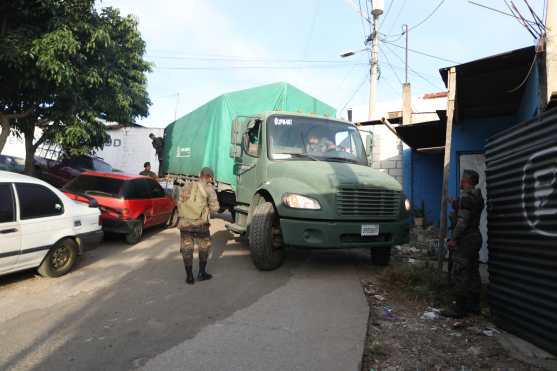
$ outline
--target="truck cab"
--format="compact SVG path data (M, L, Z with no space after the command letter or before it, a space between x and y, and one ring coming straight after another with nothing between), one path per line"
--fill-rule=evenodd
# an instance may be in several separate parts
M284 259L286 247L320 249L343 248L370 248L373 263L388 264L392 246L408 242L408 212L410 207L401 190L401 185L393 178L377 170L370 168L360 133L352 123L325 117L281 112L272 112L253 116L236 118L232 124L230 154L234 161L234 174L236 178L235 201L235 222L229 225L229 230L248 236L252 259L258 269L271 270L280 266Z

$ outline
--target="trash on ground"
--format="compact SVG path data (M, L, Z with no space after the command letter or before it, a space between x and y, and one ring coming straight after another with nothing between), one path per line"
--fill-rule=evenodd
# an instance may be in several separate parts
M374 298L378 300L379 301L384 301L385 299L385 297L381 295L374 295Z
M384 318L388 320L394 320L396 319L393 313L392 307L388 306L390 305L385 305L383 308L383 310Z
M425 311L420 318L423 320L435 320L439 319L439 315L437 312L431 311Z

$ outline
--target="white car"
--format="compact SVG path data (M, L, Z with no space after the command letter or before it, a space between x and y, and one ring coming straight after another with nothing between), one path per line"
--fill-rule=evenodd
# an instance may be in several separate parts
M77 256L87 249L93 247L102 240L103 234L100 224L100 211L92 201L91 206L70 199L60 191L45 182L29 176L4 171L0 171L0 275L37 267L41 276L58 277L70 271L76 262Z

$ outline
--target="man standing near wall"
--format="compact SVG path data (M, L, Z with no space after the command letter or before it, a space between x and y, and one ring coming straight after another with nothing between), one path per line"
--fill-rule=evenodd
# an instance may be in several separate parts
M164 139L161 137L156 137L154 133L149 133L149 137L152 141L152 145L155 150L156 153L159 161L159 168L158 173L159 177L163 177L162 170L163 165L162 163L163 155L164 143Z
M451 274L453 282L453 293L455 301L454 307L441 313L448 317L461 318L470 313L479 315L480 311L481 278L479 271L479 254L482 244L482 237L479 229L480 219L484 206L484 201L480 189L475 187L479 182L479 174L472 170L464 170L461 182L461 196L458 202L457 220L453 231L452 238L448 243L448 247L452 250L452 257L453 261Z
M182 255L187 277L186 278L186 284L194 284L193 267L193 254L197 245L199 257L199 272L197 277L198 281L208 280L212 278L211 274L207 273L206 269L211 242L210 232L209 228L210 214L219 211L219 204L216 193L211 185L214 177L212 169L206 167L201 170L200 176L198 181L189 183L185 186L180 196L179 205L179 209L180 221L178 225L180 232L181 242L180 251Z

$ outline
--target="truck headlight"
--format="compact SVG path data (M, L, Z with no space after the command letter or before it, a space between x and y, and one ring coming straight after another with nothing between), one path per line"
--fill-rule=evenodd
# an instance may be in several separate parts
M305 196L297 194L287 194L289 193L283 195L282 200L284 204L288 207L298 209L306 209L317 210L321 209L320 203L316 200L312 198Z
M411 209L411 204L409 200L407 199L405 199L404 203L404 207L406 211L410 211Z

